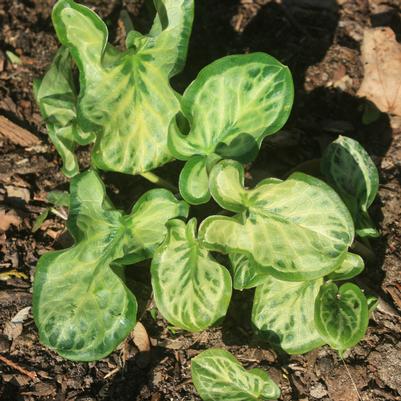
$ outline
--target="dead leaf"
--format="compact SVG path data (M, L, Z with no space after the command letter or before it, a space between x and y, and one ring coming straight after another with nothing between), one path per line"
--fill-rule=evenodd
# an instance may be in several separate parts
M140 352L146 352L150 350L150 342L149 337L145 328L141 322L138 322L135 327L131 335L132 338L134 343Z
M395 33L388 27L382 28L366 29L364 32L364 37L362 45L362 61L364 65L364 77L360 88L357 94L361 97L365 97L374 103L380 111L389 113L401 116L401 45L396 40Z
M16 313L12 319L8 322L6 322L3 332L7 336L9 340L13 340L20 336L22 334L23 328L23 322L28 318L31 307L29 306L22 309Z
M31 307L29 306L20 310L11 320L12 323L22 323L28 318Z
M6 322L4 326L3 333L7 336L9 340L13 340L20 336L21 335L23 330L23 326L22 323L13 323L11 321L7 322Z
M19 216L17 215L15 211L11 210L7 213L4 209L0 209L0 231L6 231L9 229L10 225L13 225L17 227L21 224L21 220Z

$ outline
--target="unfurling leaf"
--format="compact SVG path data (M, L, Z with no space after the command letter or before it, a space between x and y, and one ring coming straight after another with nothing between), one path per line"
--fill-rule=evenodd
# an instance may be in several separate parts
M127 38L127 51L120 52L107 43L108 31L103 21L91 10L70 0L59 0L53 10L53 22L60 42L69 49L78 67L80 75L80 92L78 102L78 124L86 131L96 133L96 140L92 155L92 163L100 169L136 174L150 170L173 159L167 148L167 135L170 122L180 110L178 98L169 83L169 78L181 70L186 57L187 48L193 17L193 0L156 0L157 14L152 28L147 36L131 30Z
M286 352L290 354L301 354L325 344L321 337L315 326L314 317L314 304L320 288L323 283L322 279L312 281L292 282L278 280L269 276L261 286L257 287L252 312L252 321L264 339L271 343L280 347Z
M168 202L174 205L170 212L161 216L152 216L152 225L160 227L154 231L151 243L141 237L142 231L135 231L135 222L146 220L146 212L152 209L151 203L160 198L165 202L173 195L165 190L154 190L147 193L140 199L130 215L126 216L114 209L107 198L103 183L94 171L88 171L73 178L70 190L71 195L69 219L67 225L75 240L75 245L69 249L47 253L41 257L36 268L34 287L33 310L36 323L39 329L41 341L68 359L86 361L99 359L110 353L129 333L135 325L136 319L137 304L134 296L111 267L111 263L123 259L125 255L133 252L145 255L164 240L164 226L168 219L181 216L185 217L188 211L183 203L171 198Z
M348 280L360 274L364 269L364 262L362 258L358 255L350 253L347 253L346 257L338 268L333 272L329 274L327 278L334 281Z
M196 238L196 219L191 219L187 226L180 220L172 220L167 223L168 235L165 241L155 253L151 266L152 284L156 305L163 316L174 326L191 331L199 331L207 328L225 315L230 301L232 288L230 274L223 266L216 262L210 254Z
M321 160L321 168L323 173L334 188L339 194L349 209L354 219L357 234L361 237L377 237L379 234L370 218L368 214L368 209L374 200L377 194L379 185L379 176L375 165L363 147L356 141L350 138L342 136L328 146Z
M220 158L229 158L241 161L249 161L254 159L264 138L277 132L287 120L293 103L293 87L291 75L288 69L274 58L263 53L229 56L216 61L203 69L185 92L181 101L183 112L190 125L189 133L185 135L179 129L179 121L172 122L169 134L169 148L176 158L187 161L180 180L180 190L185 200L191 203L198 204L208 202L209 196L207 175L214 162Z
M351 283L344 284L338 289L334 283L326 283L320 290L315 303L315 321L317 329L324 340L341 354L347 349L357 344L363 337L367 329L369 316L369 311L367 299L358 286Z
M48 130L49 137L63 160L63 171L66 176L71 177L75 175L79 172L79 166L74 151L78 144L84 145L89 143L94 140L94 134L86 134L78 127L76 106L77 98L77 90L74 83L72 72L72 59L69 51L66 47L61 47L55 57L49 70L41 81L36 81L34 88L35 96Z
M285 181L268 179L261 182L253 189L248 190L244 189L244 169L239 163L232 161L222 161L213 168L210 179L210 188L213 197L219 205L226 209L240 214L234 217L212 216L206 219L200 227L200 237L209 249L227 253L242 253L249 256L268 273L280 279L292 281L310 280L319 278L334 271L345 257L347 249L353 241L354 229L350 214L338 195L327 185L316 178L300 173L294 173Z
M205 401L252 401L275 400L280 396L280 389L263 369L257 369L245 370L232 354L222 349L211 349L201 353L191 360L191 365L192 377L195 387L201 398Z

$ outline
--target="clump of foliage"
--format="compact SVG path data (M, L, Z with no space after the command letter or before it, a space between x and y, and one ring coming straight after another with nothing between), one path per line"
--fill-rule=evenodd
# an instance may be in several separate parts
M300 172L294 173L284 180L268 176L251 189L244 186L244 164L255 160L264 137L278 132L288 119L293 100L293 85L289 69L265 53L227 56L205 67L182 95L175 92L168 81L184 67L193 18L193 0L155 0L156 15L150 32L146 36L132 29L126 36L126 51L120 51L109 44L107 27L95 13L71 0L59 0L53 9L53 21L57 35L62 45L45 77L35 84L35 93L51 139L64 162L64 172L71 180L67 226L76 243L71 248L42 255L36 268L33 307L42 342L66 358L81 361L99 360L114 350L136 325L137 300L124 281L124 268L150 258L154 301L165 319L177 328L197 332L218 323L226 314L233 290L256 288L251 321L262 338L290 354L305 353L326 343L342 353L364 337L374 300L368 299L357 285L348 282L338 288L335 282L352 279L364 269L364 259L350 251L356 235L364 238L379 235L368 216L368 209L377 194L378 178L375 166L363 148L352 138L340 137L328 147L321 160L321 173L326 181ZM230 354L221 350L209 350L195 358L192 366L195 385L204 400L233 399L273 399L278 397L278 389L265 373L257 369L246 372ZM175 159L186 161L179 180L179 195L164 189L155 189L142 194L129 215L117 210L109 199L97 170L148 175L152 170ZM212 197L225 214L210 216L199 224L194 217L187 221L189 206L207 203ZM75 152L77 146L92 143L92 168L81 174ZM74 64L79 70L79 84L74 79Z

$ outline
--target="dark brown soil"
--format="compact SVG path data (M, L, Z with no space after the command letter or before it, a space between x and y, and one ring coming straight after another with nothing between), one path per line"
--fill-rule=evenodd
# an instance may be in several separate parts
M254 178L271 174L281 176L302 162L319 156L322 148L340 133L356 138L366 147L379 168L381 182L379 195L372 208L372 214L382 233L381 238L372 242L376 260L357 281L366 291L379 297L380 301L364 340L346 354L344 364L332 349L324 347L303 356L284 356L260 345L253 336L249 322L249 293L236 293L229 314L222 327L209 330L201 334L172 333L159 315L155 321L150 315L151 302L141 319L151 338L151 351L141 354L130 339L108 358L96 363L73 363L62 359L39 343L36 329L30 313L22 325L11 325L10 320L20 310L31 305L31 282L37 260L45 251L65 246L64 220L52 215L38 232L32 233L32 226L39 213L47 207L46 193L53 189L68 189L68 182L60 171L60 160L48 139L32 95L32 80L42 75L58 46L51 23L50 14L54 0L0 0L0 113L40 137L41 145L29 148L15 145L0 136L0 219L13 217L14 224L0 235L0 355L37 374L35 381L0 360L0 399L5 401L32 400L142 400L199 400L190 381L190 359L201 350L211 347L225 347L248 367L266 368L282 388L282 400L358 401L358 396L365 401L401 401L401 138L400 121L385 114L369 126L362 123L364 101L355 96L363 76L360 49L364 28L372 26L390 26L401 39L401 2L397 0L280 0L197 0L196 18L186 71L174 80L175 87L181 92L204 65L223 55L253 51L267 51L291 67L296 85L296 100L293 114L284 131L266 142L251 171ZM118 45L121 41L119 14L123 6L129 9L137 27L148 27L150 18L140 0L89 0L84 3L91 6L105 18L110 27L112 41ZM118 206L127 207L149 186L143 179L108 173L105 178L113 198L118 200ZM11 51L21 57L21 65L12 64L4 54ZM145 265L142 269L145 294L149 294L149 279ZM176 165L171 164L161 173L176 177ZM87 165L87 150L81 150L82 165ZM22 274L7 277L7 271Z

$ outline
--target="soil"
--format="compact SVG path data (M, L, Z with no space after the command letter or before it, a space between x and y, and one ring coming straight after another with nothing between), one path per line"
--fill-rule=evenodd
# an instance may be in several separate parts
M149 291L148 266L141 267L143 316L141 320L150 337L151 350L139 352L130 336L110 357L95 363L75 363L64 360L40 344L30 310L32 279L38 257L49 250L67 246L69 238L64 234L64 219L51 214L39 230L32 232L33 225L39 214L47 208L46 195L49 190L68 190L68 182L60 170L60 160L48 138L32 94L32 81L43 74L58 46L49 16L54 0L0 0L0 114L36 135L41 140L39 145L24 148L0 136L0 224L6 226L0 234L0 355L25 370L36 373L37 378L31 378L8 363L0 362L0 399L4 401L33 400L103 400L124 401L199 400L190 379L190 359L205 348L216 347L228 348L247 368L258 367L267 369L283 390L280 400L387 401L401 400L401 125L398 118L381 113L376 122L365 125L362 118L367 102L355 96L363 77L360 48L365 27L389 25L401 39L401 2L397 0L197 0L195 22L186 70L172 83L181 92L203 67L216 58L230 54L254 51L266 51L291 67L295 81L296 99L292 117L281 133L265 141L261 153L247 175L250 179L269 175L282 176L301 163L319 157L323 148L340 133L358 139L370 153L380 172L380 192L370 212L383 235L370 243L376 257L358 279L359 286L379 298L379 306L372 316L366 337L341 360L336 353L326 346L302 356L287 356L271 349L253 336L249 320L249 302L252 292L235 293L229 314L222 326L199 334L177 333L170 329L160 315L154 317ZM122 33L119 17L122 8L128 9L137 27L146 28L152 19L141 0L89 0L84 3L91 6L108 22L113 44L121 45ZM152 186L141 178L112 174L103 174L110 194L119 207L128 208L139 195ZM178 164L169 164L159 174L176 178ZM21 310L28 313L22 323L12 323L11 319ZM9 50L20 57L21 64L12 64L6 55ZM88 165L88 149L81 149L79 158L83 166Z

